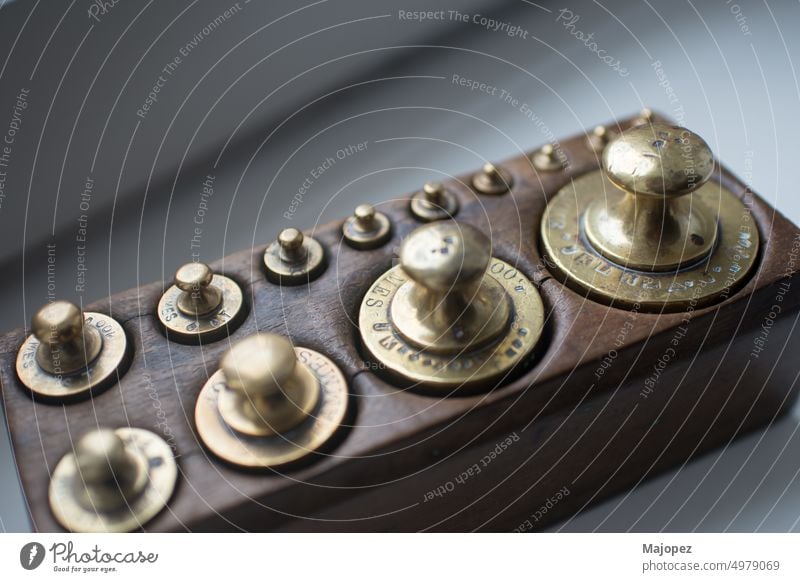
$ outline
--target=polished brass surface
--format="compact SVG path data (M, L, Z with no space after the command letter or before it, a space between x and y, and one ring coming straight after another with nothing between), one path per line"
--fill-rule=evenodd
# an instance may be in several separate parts
M345 241L352 247L361 250L373 249L382 246L391 238L392 229L390 220L385 214L376 211L371 204L361 204L355 208L354 215L346 219L342 228Z
M158 317L170 339L190 343L215 341L227 336L243 318L245 310L242 290L236 282L226 276L215 274L206 264L193 262L181 266L175 274L175 283L161 297L158 307Z
M315 407L319 399L320 388L317 380L306 365L298 363L296 354L290 342L281 336L273 334L257 334L240 341L229 350L221 362L227 389L219 395L220 414L229 426L238 432L253 436L265 436L283 433L303 422Z
M717 235L716 208L697 203L698 196L687 196L707 182L714 168L714 161L710 148L701 138L687 129L660 123L653 123L629 129L607 146L602 156L604 169L608 180L619 188L599 191L587 209L584 219L585 234L590 243L600 254L622 266L645 271L671 271L697 262L709 254L716 243Z
M536 170L543 171L553 171L562 169L564 165L557 152L551 144L545 144L531 156L531 160Z
M117 430L99 429L86 434L76 444L73 452L67 453L57 465L51 479L49 490L50 506L56 518L63 527L74 532L126 532L138 529L163 509L174 491L177 478L177 467L172 451L165 441L149 431L133 428L122 428Z
M548 263L558 273L597 300L617 306L647 311L683 311L723 300L745 281L758 259L759 234L749 210L732 192L716 182L707 182L714 163L707 144L687 130L653 122L630 129L606 147L603 157L605 169L585 174L560 190L548 205L541 224L542 245Z
M513 369L530 355L542 332L544 316L541 298L532 283L515 268L499 259L491 257L491 243L481 231L470 225L447 221L423 226L412 232L400 249L400 265L389 270L374 283L362 301L359 323L363 343L369 355L391 375L426 388L447 392L493 387L502 382Z
M16 363L17 374L22 383L37 397L64 401L106 388L117 380L117 371L125 359L128 348L127 338L120 324L110 317L102 314L89 312L82 313L78 307L66 301L55 301L41 308L34 316L32 323L33 334L28 337L19 350Z
M311 237L305 236L298 229L288 228L280 232L277 240L269 245L264 254L264 260L268 280L274 283L284 285L295 285L309 282L322 273L326 265L324 250L318 241Z
M474 175L472 179L472 186L480 193L492 195L498 195L509 191L513 185L513 178L510 172L501 166L497 166L491 163L485 163L482 170Z
M346 415L348 395L346 380L341 372L332 361L318 352L302 347L292 348L287 339L272 334L258 334L240 342L224 357L221 368L207 382L199 395L195 410L197 430L206 447L223 460L238 466L253 468L271 468L293 463L321 449L341 425Z
M410 203L410 209L413 215L418 219L422 221L428 222L452 218L456 215L459 209L459 204L456 196L442 184L438 182L429 182L424 185L422 190L413 194Z

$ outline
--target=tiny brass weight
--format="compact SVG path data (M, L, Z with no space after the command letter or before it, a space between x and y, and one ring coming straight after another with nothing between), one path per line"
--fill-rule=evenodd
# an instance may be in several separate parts
M459 207L459 202L455 195L440 182L429 182L424 184L423 189L415 193L412 197L410 203L410 209L413 216L424 222L430 222L452 218L458 213Z
M531 160L535 169L541 171L554 171L563 169L565 163L559 156L559 152L550 144L545 144L531 156Z
M288 228L281 231L277 239L266 248L264 255L264 261L268 280L274 283L282 285L297 285L310 282L324 271L326 265L324 249L316 239L306 236L296 228Z
M377 211L371 204L360 204L356 208L353 216L346 219L342 227L344 239L351 247L361 250L367 250L377 248L383 245L391 238L392 230L391 222L386 215Z
M476 191L484 194L493 195L499 195L509 191L513 185L513 178L510 172L501 166L490 163L485 163L482 170L474 175L472 179L472 184Z
M495 387L507 379L510 372L529 357L541 335L544 321L543 305L538 292L530 280L511 265L491 256L491 242L481 231L468 224L445 221L419 227L409 235L400 250L400 263L382 275L367 292L360 309L359 324L362 340L368 356L389 374L407 384L447 394Z
M63 457L54 470L49 487L49 499L52 512L61 525L71 532L127 532L139 529L163 509L174 491L177 479L177 468L174 456L168 444L158 436L146 430L134 428L121 428L116 430L98 429L84 435L75 445L74 450Z
M638 117L633 121L632 125L635 126L647 124L652 123L654 116L653 111L648 108L643 108L640 112Z
M206 447L220 458L234 465L250 468L272 468L293 463L321 449L342 424L346 414L348 395L346 380L335 364L322 354L306 348L295 347L284 337L274 334L256 334L238 342L223 357L220 368L208 381L200 393L195 411L197 429Z
M82 313L79 307L67 301L55 301L40 308L32 319L32 333L24 342L18 353L16 364L17 375L23 384L37 397L59 401L64 401L85 396L106 388L115 382L128 353L128 341L122 326L113 318L99 313L89 312Z
M589 148L596 153L600 154L609 142L611 140L612 134L604 125L599 125L594 127L591 133L587 136L586 141Z
M655 311L679 311L723 300L748 277L758 257L759 233L748 210L734 194L719 183L709 181L715 165L711 150L704 140L687 129L659 122L649 122L626 130L603 149L602 169L584 175L562 189L549 204L541 225L543 246L550 263L570 282L574 283L598 300L618 306Z
M158 318L170 339L186 343L212 342L227 336L241 321L245 313L242 290L237 283L228 277L214 273L208 265L200 262L191 262L180 266L175 275L175 283L161 297L158 307Z

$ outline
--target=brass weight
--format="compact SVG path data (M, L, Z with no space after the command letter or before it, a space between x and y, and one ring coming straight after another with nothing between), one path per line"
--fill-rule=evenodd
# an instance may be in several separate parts
M594 299L619 306L654 311L680 311L723 300L745 280L756 262L759 244L759 233L749 211L735 195L720 184L708 181L714 169L714 162L710 148L700 137L685 128L653 122L628 129L604 148L602 158L603 168L578 178L559 192L548 205L541 224L543 250L550 264L569 282L588 292Z
M40 308L32 319L32 334L28 336L18 352L16 367L18 377L34 396L55 401L63 401L86 396L108 387L116 381L118 372L128 353L128 341L122 326L110 316L92 312L82 313L79 307L67 301L55 301Z
M348 245L359 250L368 250L377 248L383 245L392 237L392 225L390 219L384 214L377 211L371 204L361 204L356 207L353 215L345 220L342 229L344 238Z
M482 194L495 195L503 194L511 190L513 183L513 177L509 171L503 167L490 163L485 163L480 171L472 177L472 184L474 189Z
M341 426L347 410L348 390L344 376L333 362L318 352L303 347L293 347L287 339L275 334L256 334L238 342L224 356L219 370L209 378L198 398L195 410L197 430L205 446L221 459L238 466L249 468L273 468L293 463L321 449Z
M304 236L302 232L294 228L286 228L279 233L278 238L267 247L263 257L267 278L270 282L281 285L295 285L306 284L317 277L326 269L326 259L324 249L316 239L308 236Z
M134 428L121 428L116 430L100 429L88 433L75 443L74 451L67 453L55 467L49 487L49 502L54 515L61 525L71 532L127 532L141 528L165 507L175 488L177 477L177 466L172 450L162 438L146 430Z
M458 213L460 205L455 195L445 186L439 182L429 182L424 184L422 189L412 195L409 206L413 216L419 220L425 222L430 222L452 218Z
M367 355L394 377L406 383L447 394L457 391L492 388L504 381L512 370L530 356L542 332L544 317L543 303L534 285L514 267L491 255L491 243L483 233L474 226L443 220L420 227L411 233L401 247L399 264L385 273L369 289L361 305L359 320L361 336Z
M205 263L191 262L180 267L175 274L175 283L162 296L158 305L158 317L169 338L186 343L210 342L223 338L233 331L245 314L242 290L236 282L226 276L215 274Z

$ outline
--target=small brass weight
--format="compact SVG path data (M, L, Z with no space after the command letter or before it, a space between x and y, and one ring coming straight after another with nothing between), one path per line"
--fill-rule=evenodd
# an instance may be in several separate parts
M27 338L18 352L16 367L18 377L34 396L55 401L65 401L86 396L106 388L115 382L128 353L128 341L122 326L111 317L100 313L88 312L82 313L79 307L67 301L55 301L44 306L32 318L32 334Z
M367 292L360 309L359 325L364 346L371 357L392 376L412 385L446 394L458 391L491 388L507 379L509 373L531 354L542 332L544 319L543 305L538 292L529 279L511 265L491 255L491 244L488 238L475 227L450 220L432 223L418 228L409 235L400 250L400 263L382 275Z
M174 491L177 479L177 466L171 449L163 439L148 430L127 427L115 430L98 429L88 433L78 440L72 452L66 454L56 466L49 487L49 502L54 515L61 525L72 532L127 532L140 528L164 508Z
M549 263L569 281L597 300L617 306L653 311L680 311L723 300L746 280L757 259L759 244L758 230L747 208L732 192L717 182L708 182L715 166L709 146L699 136L684 128L657 122L646 122L624 132L605 147L602 157L602 169L584 175L562 189L548 205L541 226L543 249Z
M348 390L344 376L334 363L322 354L306 348L292 346L286 338L275 334L256 334L238 342L224 356L219 370L209 378L199 395L195 410L195 419L198 431L206 447L223 460L238 466L250 468L272 468L293 463L319 450L333 435L343 422L347 408Z
M324 249L318 241L294 228L285 228L279 234L277 240L273 241L265 250L263 258L267 279L273 283L281 285L294 285L307 284L321 274L326 269L326 259Z
M190 262L180 267L175 274L175 284L166 290L159 301L158 318L170 339L188 343L211 342L226 336L240 323L245 313L242 290L237 283L228 277L214 273L208 265L198 262Z

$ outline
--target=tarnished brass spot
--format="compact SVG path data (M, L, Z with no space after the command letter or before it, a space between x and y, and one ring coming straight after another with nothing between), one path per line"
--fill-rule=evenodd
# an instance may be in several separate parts
M264 260L268 280L274 283L282 285L296 285L309 282L321 274L326 267L324 250L318 241L311 237L304 236L302 232L294 228L287 228L280 232L277 240L270 244L265 251Z
M606 148L603 158L605 169L587 173L562 189L548 205L541 226L543 249L548 260L561 274L588 291L595 299L622 307L638 305L641 310L679 311L723 300L745 281L758 258L759 234L750 212L732 192L716 183L706 183L715 165L707 144L688 130L652 123L631 128Z
M345 241L352 247L361 250L367 250L379 247L386 243L391 237L392 229L390 220L385 214L376 211L371 204L361 204L355 208L354 215L346 219L342 228Z
M56 301L42 307L35 315L32 321L33 334L28 337L19 350L16 362L16 368L19 379L35 396L60 401L65 401L93 393L108 387L116 381L117 371L125 359L128 348L127 338L121 325L111 317L102 314L90 312L81 313L78 307L66 301Z
M218 340L230 334L241 321L245 313L242 290L236 282L226 276L215 274L206 264L193 262L184 265L177 270L174 283L161 297L158 307L158 316L170 339L190 343L209 342Z
M401 248L399 265L389 270L374 283L362 302L359 319L362 340L369 355L389 373L405 382L417 383L424 388L447 392L491 388L504 380L511 370L530 355L541 334L544 320L543 304L537 290L527 278L502 260L491 257L491 244L487 237L474 226L447 221L424 226L413 231Z
M410 209L413 215L421 221L430 222L454 217L458 213L459 207L458 201L454 194L450 191L442 184L438 182L429 182L424 185L422 190L415 193L412 197L410 203Z
M49 488L49 500L52 512L62 526L73 532L126 532L139 529L163 509L173 493L177 479L177 466L171 449L163 439L149 431L135 428L121 428L116 430L100 429L86 434L76 443L74 453L67 453L58 464L52 476Z
M344 420L348 395L346 380L335 364L322 354L306 348L293 348L286 338L272 334L258 334L241 341L232 348L223 359L221 368L208 381L202 390L195 407L195 419L199 434L207 447L220 458L235 465L252 468L269 468L290 464L320 449L333 435Z
M509 191L513 184L513 177L509 171L501 166L497 166L491 163L485 163L481 171L475 174L472 179L472 185L478 192L489 195L499 195Z

